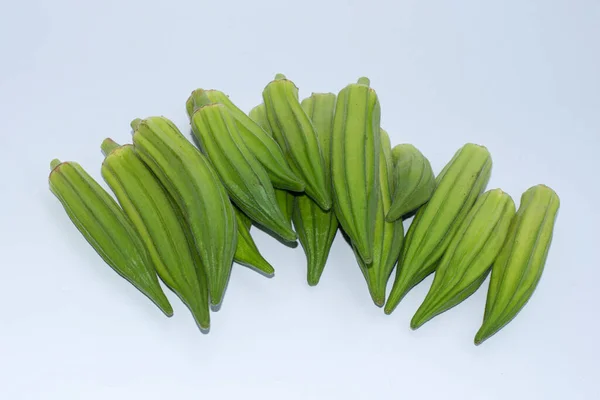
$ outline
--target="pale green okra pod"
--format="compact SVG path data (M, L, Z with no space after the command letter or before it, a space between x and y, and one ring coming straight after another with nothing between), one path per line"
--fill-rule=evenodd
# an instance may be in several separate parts
M343 230L348 236L365 263L370 264L373 260L373 240L379 193L380 115L380 105L375 91L369 87L369 80L361 77L356 84L351 84L342 89L337 97L333 126L331 158L331 173L335 214Z
M327 210L331 208L331 191L327 181L323 158L315 130L309 118L304 111L298 99L298 90L294 83L281 74L278 74L273 81L266 86L262 94L268 122L274 137L286 156L287 161L293 172L304 180L305 186L305 193L316 201L322 209Z
M483 323L475 338L475 344L480 344L496 333L511 321L521 310L529 300L534 292L541 277L548 254L552 239L554 226L560 205L559 197L552 189L544 185L538 185L530 188L523 193L518 211L512 221L505 244L493 264L487 298Z
M285 158L284 153L272 136L272 133L266 131L266 127L255 122L232 102L227 95L220 91L216 90L210 90L196 89L189 98L186 105L187 112L190 117L194 111L193 98L200 93L205 94L212 103L217 103L222 104L229 109L236 122L240 134L245 144L251 151L267 172L274 187L281 189L297 192L303 191L305 187L303 180L292 171Z
M210 319L208 293L206 282L199 280L205 276L201 265L196 265L192 252L197 251L188 245L185 230L180 219L178 211L164 188L135 152L132 145L120 146L110 139L105 139L101 146L105 159L101 167L102 176L115 194L122 208L144 243L159 276L181 299L189 308L201 329L209 329Z
M511 221L516 212L514 202L508 194L499 189L493 189L480 196L453 237L437 267L432 285L425 299L413 317L411 323L411 328L416 329L432 318L462 302L476 291L487 277L492 264L500 251L506 239Z
M194 113L191 117L192 130L198 139L202 148L220 177L222 182L233 202L251 219L280 237L285 241L296 241L296 234L278 206L273 187L265 170L245 144L241 138L233 116L224 105L212 103L204 93L197 91L193 94Z
M366 265L355 249L357 261L366 280L372 299L376 305L380 307L384 305L388 280L399 257L404 241L404 232L402 220L398 220L391 222L386 222L386 216L391 206L395 182L393 178L393 164L390 139L386 131L381 128L381 150L379 160L379 170L380 192L375 219L375 227L372 246L373 252L373 260L370 265Z
M173 310L158 281L151 259L138 234L114 199L76 162L61 162L55 159L51 163L51 172L49 176L50 189L60 201L71 220L88 242L107 264L149 298L169 317L173 315Z
M221 304L230 274L234 255L237 244L237 225L234 209L220 180L207 158L185 138L174 124L164 117L151 117L144 120L137 119L132 122L134 147L138 155L157 177L178 205L192 233L195 246L206 271L211 302L214 306Z

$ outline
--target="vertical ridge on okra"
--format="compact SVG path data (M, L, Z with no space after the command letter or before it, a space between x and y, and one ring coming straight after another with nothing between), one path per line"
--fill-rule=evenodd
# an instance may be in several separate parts
M525 191L521 197L521 202L518 210L512 221L507 239L493 265L486 303L483 323L475 337L475 344L480 344L496 333L515 318L531 297L542 275L552 239L554 226L560 205L560 199L552 189L544 185L536 185Z
M377 211L374 224L374 233L372 246L373 250L373 262L369 265L365 264L358 252L354 249L358 263L367 283L370 294L374 303L379 307L384 306L387 283L400 254L404 240L404 232L402 220L386 222L386 215L391 205L394 188L393 171L393 162L391 152L391 143L386 130L380 129L381 141L381 147L379 161L379 185L380 191L378 199Z
M296 196L293 211L294 225L307 259L307 280L310 286L317 285L324 269L330 250L338 228L338 224L335 214L331 209L326 211L322 210L318 204L306 194ZM331 187L330 159L331 140L336 97L333 93L314 93L300 103L302 107L311 120L318 138L323 157L326 173L327 185Z
M380 117L380 107L376 92L368 86L368 78L360 78L358 83L349 85L340 91L337 97L333 126L331 158L331 170L334 211L343 230L350 238L365 263L370 264L373 258L372 248L375 218L379 193Z
M485 147L468 143L457 151L452 159L444 168L437 178L436 183L436 188L430 200L417 213L407 233L393 287L385 306L386 314L390 314L406 294L415 286L435 270L437 262L442 256L454 234L479 196L484 190L490 177L492 164L491 156Z
M294 204L294 195L285 189L279 189L275 188L275 194L277 202L286 219L291 222ZM261 104L253 108L249 113L249 117L268 133L271 137L273 135L270 127L268 123L264 103Z
M304 190L305 186L304 182L292 171L285 158L284 153L270 133L265 131L265 126L260 126L233 103L226 94L217 90L208 90L198 89L193 91L186 104L187 113L191 116L194 111L193 97L199 92L205 94L212 103L216 103L223 104L231 113L236 122L241 137L246 145L251 151L267 172L274 187L281 189L300 192Z
M109 266L138 289L151 300L168 316L173 315L173 310L160 285L148 253L136 231L116 202L77 162L61 162L56 159L51 162L51 171L49 177L50 189L60 202L73 223L88 242Z
M207 290L201 286L192 253L195 249L191 249L188 244L185 231L176 209L165 189L135 152L132 145L121 146L110 139L105 139L100 146L106 158L101 167L102 176L115 194L122 208L144 243L156 270L161 279L176 293L191 311L198 325L204 329L208 329L210 325L209 303Z
M144 120L136 120L132 121L134 149L153 172L175 200L190 227L196 247L206 271L208 281L211 304L216 305L221 303L230 274L237 241L237 225L233 207L222 184L206 157L187 140L172 122L163 117L151 117Z
M190 116L193 133L199 141L212 166L214 167L233 202L251 219L287 241L296 241L296 234L278 206L273 188L267 173L242 140L233 117L224 105L211 102L204 92L197 91L191 96L195 112Z
M411 321L411 328L416 329L437 315L442 313L463 301L475 292L481 285L486 278L493 262L496 258L505 241L511 221L515 213L515 206L511 197L498 188L487 192L480 196L453 237L437 267L433 282L426 297Z
M325 211L331 207L331 192L326 183L326 178L322 155L315 130L310 120L302 108L298 99L298 90L294 83L281 74L278 74L275 79L266 86L262 94L268 120L273 136L283 151L293 172L304 180L305 186L305 193L314 199Z

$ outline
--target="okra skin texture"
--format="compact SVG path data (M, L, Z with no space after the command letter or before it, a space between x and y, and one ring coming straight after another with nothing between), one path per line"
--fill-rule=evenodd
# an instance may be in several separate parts
M205 268L208 282L211 304L216 306L221 304L230 274L234 255L237 244L237 224L234 210L226 191L208 159L186 139L172 122L163 117L151 117L144 120L133 120L132 126L134 130L133 139L134 148L139 156L152 171L174 199L187 223L192 233L196 249Z
M359 78L358 83L348 85L338 93L333 125L331 157L331 171L334 206L335 213L341 227L350 239L365 263L370 264L373 260L373 251L372 247L379 192L380 116L380 107L376 92L370 87L368 78Z
M371 297L376 306L382 307L385 301L387 282L398 260L404 241L404 232L402 220L398 220L391 222L386 221L386 215L391 206L394 187L393 170L393 165L390 140L387 132L381 129L381 148L379 160L379 170L380 192L375 222L375 227L372 247L373 251L373 261L370 265L366 265L355 249L357 261L366 280Z
M438 262L446 250L451 240L480 194L484 191L491 174L492 162L491 155L485 147L469 143L458 150L452 159L444 168L436 180L436 188L431 198L417 213L407 233L396 274L395 281L385 306L385 313L390 314L409 291L429 275L435 271Z
M314 127L300 104L298 97L298 89L292 82L279 73L273 81L268 84L263 91L262 95L268 122L274 137L286 156L289 165L293 172L305 182L305 193L312 198L325 210L330 209L332 204L330 188L327 184L326 173L322 154Z
M506 239L511 222L515 214L515 207L514 202L508 194L499 189L493 189L480 196L455 234L437 267L432 285L425 299L413 317L411 323L411 328L416 329L437 315L442 313L463 301L475 292L481 285L488 275L492 264L498 255Z
M103 177L115 195L124 212L144 243L159 277L175 292L191 311L199 327L203 329L209 329L210 325L209 303L206 288L202 287L198 275L197 266L191 252L196 250L188 245L185 230L173 202L166 191L154 175L137 155L132 145L120 146L110 139L105 139L101 147L105 156L101 171Z
M279 207L287 221L292 221L292 217L295 199L295 195L288 191L289 190L275 188L275 196ZM272 137L272 132L267 119L264 103L262 103L254 108L249 112L249 117L268 133Z
M243 212L236 208L235 209L238 229L237 236L237 245L234 257L235 262L257 270L268 276L272 276L275 271L273 267L262 255L259 251L250 233L251 221Z
M338 221L332 209L324 211L313 199L305 194L295 196L292 218L307 260L307 281L309 285L314 286L318 284L326 264L330 250L338 229ZM336 97L334 93L314 93L309 97L304 99L300 104L311 120L317 134L326 170L327 185L331 186L330 159L332 134Z
M512 221L506 241L499 255L493 264L484 315L483 323L475 337L475 344L479 345L496 333L515 318L532 296L542 275L552 239L556 219L560 205L559 197L552 189L544 185L535 185L523 193L518 211Z
M158 281L151 259L140 238L132 225L114 199L76 162L61 162L54 159L51 164L52 169L49 178L50 191L59 199L70 219L87 241L109 266L133 285L157 305L166 316L172 316L173 310Z

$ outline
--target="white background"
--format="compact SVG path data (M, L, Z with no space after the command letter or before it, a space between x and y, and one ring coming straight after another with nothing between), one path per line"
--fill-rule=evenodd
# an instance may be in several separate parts
M536 1L262 1L23 1L3 1L0 14L0 103L2 154L0 316L0 399L328 399L599 399L598 288L600 280L599 250L600 48L600 2L592 0ZM467 301L413 332L407 324L428 290L431 277L411 292L390 317L372 304L351 250L339 236L319 287L306 286L303 250L287 248L255 229L256 243L278 271L271 280L236 265L221 311L212 315L212 331L201 335L184 306L170 293L176 316L167 320L148 300L106 266L74 228L47 186L50 159L77 160L99 180L100 142L107 136L126 143L132 118L163 114L189 133L184 103L190 91L198 87L222 89L246 111L261 101L261 90L280 71L296 82L305 97L312 91L336 91L363 75L369 76L382 104L382 123L395 143L412 142L429 157L437 173L464 142L484 143L493 154L494 168L489 188L501 187L518 201L523 190L542 182L556 189L562 202L546 270L530 303L509 326L478 348L472 342L482 318L487 284Z

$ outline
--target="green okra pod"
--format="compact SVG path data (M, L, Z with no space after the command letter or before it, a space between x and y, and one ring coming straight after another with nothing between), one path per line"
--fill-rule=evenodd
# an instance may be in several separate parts
M332 209L324 211L313 199L305 194L295 196L295 202L293 210L293 219L296 230L307 259L307 280L310 286L317 285L323 272L332 244L338 229L338 221ZM314 93L300 103L302 107L311 120L316 132L322 152L326 173L327 185L331 186L330 160L331 142L336 96L332 93Z
M455 306L473 294L481 285L488 275L491 266L501 249L506 239L511 221L515 213L515 206L511 196L499 189L493 189L481 195L469 212L449 244L447 249L439 263L436 270L434 280L426 297L411 321L411 328L416 329L435 316Z
M193 95L194 113L190 116L193 132L220 178L233 202L251 219L280 237L285 241L296 241L296 234L278 206L273 187L265 170L242 140L234 119L230 112L223 104L211 103L206 94L196 90Z
M541 277L551 243L557 214L560 206L560 200L556 193L546 185L538 185L530 188L523 193L519 208L511 223L507 238L501 251L493 264L487 298L483 323L475 337L475 344L480 344L496 333L511 321L521 310L530 299Z
M392 194L394 190L393 165L390 140L386 131L381 128L381 147L379 159L379 170L380 192L375 220L375 227L372 246L373 252L373 261L369 266L364 262L355 249L357 261L366 280L371 297L375 304L381 308L385 302L387 282L399 257L404 241L404 232L402 220L387 222L386 217L392 202Z
M285 78L282 74L278 74L265 88L262 95L267 117L273 136L283 151L293 172L304 180L305 186L305 193L312 198L325 210L331 209L331 191L327 181L323 158L315 130L309 118L304 111L298 99L298 91L293 82Z
M102 176L115 194L119 203L144 243L159 276L181 299L191 311L198 325L204 329L209 329L210 323L208 292L204 281L201 285L199 276L201 265L196 265L192 252L196 250L188 245L184 226L174 205L167 192L153 174L135 152L132 145L120 146L110 139L105 139L101 146L105 159L102 165Z
M51 163L51 172L49 176L49 184L52 191L62 204L70 219L88 242L107 264L149 298L168 316L172 316L173 310L158 281L151 259L138 234L114 199L76 162L61 162L55 159Z
M334 206L334 210L341 227L350 239L365 263L370 264L373 260L373 240L379 192L380 116L380 106L376 92L370 87L368 78L360 78L356 84L350 84L339 92L334 115L331 156L331 171Z
M485 147L473 144L466 144L459 150L438 176L436 180L436 188L431 198L417 213L407 233L396 274L394 285L385 306L385 310L387 314L391 313L404 296L416 285L436 270L437 263L443 255L455 233L479 196L484 191L491 174L492 162L491 155Z
M197 251L206 270L211 303L216 306L221 303L230 274L234 255L237 244L237 225L234 209L220 180L207 158L185 138L174 124L164 117L151 117L144 120L137 119L132 122L134 147L138 155L151 170L174 199L190 228Z

